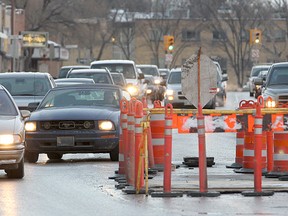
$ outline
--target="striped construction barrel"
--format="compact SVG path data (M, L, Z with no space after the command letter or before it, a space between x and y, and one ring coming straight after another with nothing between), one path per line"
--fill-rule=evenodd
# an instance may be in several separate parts
M286 174L288 173L288 132L286 131L275 131L274 134L274 145L273 164L273 170L274 172L278 172Z
M243 157L243 160L242 167L243 168L234 170L237 173L254 173L255 159L254 160L255 153L254 152L255 145L254 132L247 132L246 130L244 137ZM262 151L261 164L262 172L265 173L267 172L267 138L266 133L264 130L262 133L262 145L261 149Z
M254 136L254 132L246 132L244 138L243 160L243 166L241 167L248 169L254 169L254 153L255 143ZM262 135L262 147L261 168L264 169L267 167L267 143L266 132L263 132Z
M164 168L164 147L165 139L164 141L165 127L165 114L156 114L152 113L150 118L150 122L151 134L153 150L154 160L155 169L162 171Z

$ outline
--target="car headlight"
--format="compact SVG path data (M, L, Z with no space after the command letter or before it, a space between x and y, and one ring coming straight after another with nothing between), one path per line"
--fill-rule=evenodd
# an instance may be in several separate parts
M25 125L25 131L31 132L36 131L37 128L36 123L37 122L26 122Z
M173 90L171 89L167 89L166 91L166 95L169 96L173 95Z
M132 96L136 96L138 93L138 88L135 86L130 84L130 85L127 86L127 90L130 94Z
M23 141L22 137L19 135L3 134L4 135L0 135L0 144L4 145L8 145L22 143Z
M161 81L160 80L160 79L155 79L154 82L154 84L158 85L158 83L159 85Z
M111 130L115 130L114 124L110 121L106 121L108 120L104 121L98 121L98 124L99 130L106 130L104 131Z
M152 89L147 89L146 92L146 94L151 94L152 93Z

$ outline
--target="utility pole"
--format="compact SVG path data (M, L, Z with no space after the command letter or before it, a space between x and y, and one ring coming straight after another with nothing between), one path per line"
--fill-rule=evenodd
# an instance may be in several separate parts
M11 39L13 52L12 50L11 68L11 71L14 71L15 69L14 65L15 57L14 49L15 45L15 38L13 37L14 35L14 18L15 4L14 0L11 0Z

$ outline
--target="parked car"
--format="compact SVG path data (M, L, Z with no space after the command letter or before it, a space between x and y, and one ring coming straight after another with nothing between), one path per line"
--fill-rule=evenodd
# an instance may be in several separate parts
M28 105L29 103L34 102L40 102L48 91L56 86L56 84L53 78L49 73L35 72L7 72L5 73L0 73L0 82L9 92L12 96L20 110L29 110Z
M25 124L26 136L26 142L27 146L25 152L25 157L28 162L33 163L37 162L39 154L46 153L49 159L61 159L64 153L109 153L111 160L118 161L119 145L119 121L120 115L119 100L123 97L130 101L130 94L119 86L108 84L93 84L91 85L78 85L61 87L57 87L49 91L40 104L27 120Z
M271 64L260 64L262 65L258 64L260 65L256 65L252 67L248 81L247 85L248 83L249 93L250 97L253 97L255 92L255 86L253 80L257 77L260 72L260 71L264 70L268 70L270 68Z
M139 73L138 72L134 61L128 60L97 60L99 61L94 61L90 63L91 68L98 69L103 69L108 68L109 71L117 72L122 73L126 80L127 84L127 89L131 95L132 96L141 99L145 94L146 89L142 82L144 78L143 74Z
M8 178L24 178L24 155L25 143L24 120L25 118L29 117L31 111L23 110L19 111L18 107L10 94L1 84L0 87L0 169L4 169L7 174Z
M64 66L60 68L58 76L58 79L65 78L66 78L68 72L72 69L85 69L90 68L90 66L84 65L71 65L69 66Z
M127 84L126 80L122 73L115 72L111 72L111 75L113 79L114 83L115 84L120 86L124 88L126 88Z
M94 69L88 68L90 69L74 69L68 72L67 77L68 78L91 78L93 79L95 83L110 84L114 84L114 82L109 70L105 69Z
M79 84L95 84L94 80L91 78L64 78L62 79L56 79L55 82L57 86L63 86Z
M282 63L278 63L272 64L272 65L269 69L267 74L266 81L260 80L262 79L257 79L255 82L256 85L263 85L262 90L262 95L264 99L265 108L266 107L270 108L279 107L287 107L288 103L288 62L280 62Z
M152 103L154 100L158 100L162 101L164 98L164 94L166 89L164 85L163 87L163 80L160 74L160 72L157 66L158 65L139 64L135 66L140 69L141 69L142 73L143 73L145 78L152 76L152 78L146 79L146 83L148 84L148 89L152 90L151 91L151 93L147 96L151 99Z
M171 70L167 80L166 87L166 91L164 99L164 103L165 105L169 103L172 104L173 107L178 108L195 108L195 106L189 101L187 99L183 94L182 92L181 77L181 72L182 74L181 68L175 68ZM203 107L206 109L215 109L216 105L216 96L215 96Z

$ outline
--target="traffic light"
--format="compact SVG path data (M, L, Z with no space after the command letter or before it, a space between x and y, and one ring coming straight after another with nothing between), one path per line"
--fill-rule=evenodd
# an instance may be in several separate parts
M262 31L259 29L250 29L250 45L257 44L261 44L262 42Z
M164 50L165 52L169 52L171 53L173 51L174 47L174 36L166 35L164 35Z

